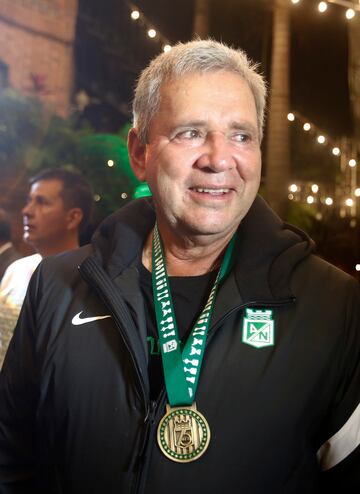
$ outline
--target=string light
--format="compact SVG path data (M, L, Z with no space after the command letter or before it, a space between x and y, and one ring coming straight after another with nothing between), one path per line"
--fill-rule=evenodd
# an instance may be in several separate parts
M99 194L95 194L94 196L94 200L95 202L99 202L101 200L101 196Z
M334 4L343 8L346 8L345 14L346 20L350 20L354 18L356 14L356 11L360 11L360 2L355 3L355 1L351 0L329 0L325 1L319 1L317 8L320 13L323 13L327 11L329 4ZM296 4L300 3L300 0L291 0L291 4Z
M130 15L133 20L138 20L140 17L140 12L137 10L133 10Z
M107 161L107 164L109 167L113 167L114 165L114 161L110 159Z
M170 51L171 45L168 39L159 32L147 18L144 14L133 2L127 1L127 3L129 10L131 19L139 22L140 26L142 26L150 39L153 39L159 42L161 47L164 52Z
M346 19L350 20L354 18L356 13L355 14L355 10L353 8L349 8L348 10L347 8L345 15Z
M313 184L311 187L312 192L316 194L319 190L319 186L317 184Z
M294 114L290 112L289 114L288 112L287 119L292 122L293 121L295 120L295 116Z
M348 139L341 139L339 146L313 123L306 119L298 111L293 111L288 114L292 115L293 117L288 118L289 122L296 122L291 125L299 125L302 130L310 134L335 157L342 157L339 161L340 168L344 176L344 185L333 184L335 197L326 196L325 192L327 188L330 193L329 184L319 185L315 183L304 182L300 185L296 182L288 186L288 199L297 202L305 202L310 205L317 206L317 212L323 215L324 211L320 208L327 208L337 204L336 210L341 218L354 217L357 213L356 209L358 205L355 198L360 198L360 185L354 192L354 199L344 196L346 190L349 191L350 181L352 190L357 187L355 178L355 186L353 181L354 177L350 179L350 171L346 172L345 163L352 167L356 166L357 162L354 155L351 159L347 158L352 150L356 149L356 144Z
M355 269L356 271L360 271L360 264L356 264Z

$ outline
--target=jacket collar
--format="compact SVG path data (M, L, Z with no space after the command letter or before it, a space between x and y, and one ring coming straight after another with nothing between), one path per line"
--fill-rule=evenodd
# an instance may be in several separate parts
M238 239L236 248L235 275L237 285L242 298L245 302L252 301L258 301L288 299L293 297L290 287L290 278L297 265L312 252L314 245L313 241L303 232L295 227L284 223L268 206L262 198L258 196L247 214L241 223L238 230Z
M310 238L302 231L292 226L285 224L268 206L259 195L238 228L238 237L234 252L234 270L235 280L241 299L245 303L251 301L273 301L292 297L290 286L290 277L299 262L309 255L313 249L314 245ZM155 213L151 198L144 198L132 202L105 220L100 226L93 238L93 244L99 261L112 279L116 278L127 266L131 265L141 252L145 241L155 222Z

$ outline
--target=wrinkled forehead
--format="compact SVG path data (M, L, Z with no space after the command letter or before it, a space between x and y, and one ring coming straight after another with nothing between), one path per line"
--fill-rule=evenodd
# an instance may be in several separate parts
M248 104L253 107L257 119L258 117L257 112L256 99L253 91L249 83L242 75L237 72L228 70L212 70L208 71L192 71L176 76L172 75L164 79L159 88L157 102L152 117L156 116L166 106L177 107L180 101L182 106L187 104L189 109L199 101L203 101L210 92L214 95L220 96L214 99L209 103L209 107L217 108L215 105L222 105L222 99L228 99L232 98L240 105Z

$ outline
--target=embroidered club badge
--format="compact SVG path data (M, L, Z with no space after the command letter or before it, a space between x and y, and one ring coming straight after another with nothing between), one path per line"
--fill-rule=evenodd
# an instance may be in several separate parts
M274 322L272 318L272 310L258 310L246 309L246 313L243 322L243 333L242 342L257 348L261 348L274 345Z

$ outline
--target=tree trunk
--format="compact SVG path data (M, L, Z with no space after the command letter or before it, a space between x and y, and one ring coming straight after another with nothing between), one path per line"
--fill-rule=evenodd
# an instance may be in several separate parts
M354 142L357 143L357 153L360 154L360 12L349 22L349 78L350 98L353 118L354 138ZM355 148L352 152L356 152Z
M203 39L207 38L209 34L209 0L195 0L195 8L193 28L193 35Z
M290 47L289 30L289 0L275 0L273 22L273 33L271 75L271 87L270 91L267 136L267 145L266 198L274 210L283 217L286 213L287 205L287 199L290 171L289 127L287 116L289 109L289 53Z

